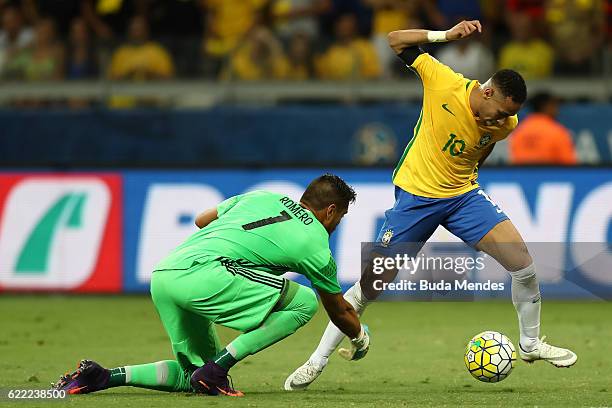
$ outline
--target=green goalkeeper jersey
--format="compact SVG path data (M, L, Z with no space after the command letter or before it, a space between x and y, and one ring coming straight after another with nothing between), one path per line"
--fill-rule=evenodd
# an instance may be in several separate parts
M328 293L342 293L337 278L336 265L329 247L329 233L312 213L287 196L264 191L255 191L229 198L217 206L218 218L202 229L192 235L157 265L154 270L184 269L220 258L230 259L245 267L261 270L276 275L281 275L288 271L297 272L307 277L314 287Z

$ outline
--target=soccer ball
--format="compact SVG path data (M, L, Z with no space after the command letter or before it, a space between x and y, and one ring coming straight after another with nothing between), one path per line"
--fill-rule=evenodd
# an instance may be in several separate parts
M486 331L476 335L471 339L466 348L464 359L467 369L474 378L484 382L499 382L506 378L511 372L514 366L516 359L516 353L515 348L509 339L501 333L494 331Z

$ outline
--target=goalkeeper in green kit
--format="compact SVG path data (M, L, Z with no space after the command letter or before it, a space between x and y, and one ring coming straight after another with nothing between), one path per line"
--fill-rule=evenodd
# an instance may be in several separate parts
M369 347L368 329L361 325L355 310L343 297L337 279L336 266L329 247L329 237L355 199L355 192L338 176L327 174L312 181L298 202L282 194L258 191L232 197L197 216L196 224L200 229L158 264L151 278L151 296L170 340L175 359L145 364L107 369L90 360L82 360L74 373L63 375L53 387L75 394L88 393L118 386L132 386L174 392L195 392L213 395L243 396L228 381L228 370L239 361L291 335L310 320L318 308L317 298L311 289L279 276L290 270L306 276L318 293L331 321L351 339L351 350L343 350L343 356L349 359L362 359ZM223 349L220 345L215 329L215 323L243 332Z

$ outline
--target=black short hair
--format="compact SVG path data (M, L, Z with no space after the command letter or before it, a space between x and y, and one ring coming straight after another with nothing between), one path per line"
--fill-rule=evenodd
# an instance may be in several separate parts
M354 203L356 198L356 194L353 188L346 183L343 179L336 175L327 173L315 179L310 183L301 197L301 201L309 205L315 210L320 210L327 207L332 204L336 204L339 208L348 208L349 204Z
M509 69L503 69L498 71L493 75L492 80L495 85L502 93L506 97L510 97L515 103L522 104L527 100L527 90L525 82L522 76L516 71Z

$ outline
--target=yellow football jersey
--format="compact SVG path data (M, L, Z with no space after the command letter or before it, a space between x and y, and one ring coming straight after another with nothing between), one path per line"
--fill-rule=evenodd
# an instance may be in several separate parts
M411 139L393 173L393 183L408 192L419 196L435 198L446 198L460 195L478 187L477 180L477 164L488 146L505 138L516 127L518 120L517 115L507 118L502 126L484 126L477 123L469 103L469 95L473 88L479 85L478 81L466 79L428 54L424 53L417 57L411 66L421 79L424 91L422 110Z

